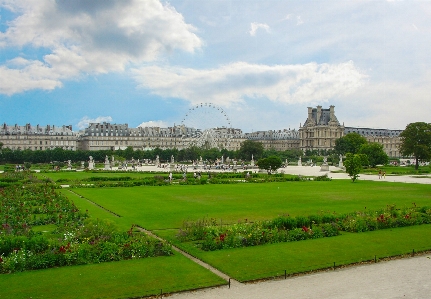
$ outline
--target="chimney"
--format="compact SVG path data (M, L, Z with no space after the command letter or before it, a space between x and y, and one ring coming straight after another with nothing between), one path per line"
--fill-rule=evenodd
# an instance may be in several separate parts
M330 121L331 121L335 120L334 107L336 106L332 105L330 107Z
M322 106L318 105L320 106L317 106L317 112L316 123L319 124L321 116L321 110Z
M312 107L308 107L308 120L311 121L312 121Z

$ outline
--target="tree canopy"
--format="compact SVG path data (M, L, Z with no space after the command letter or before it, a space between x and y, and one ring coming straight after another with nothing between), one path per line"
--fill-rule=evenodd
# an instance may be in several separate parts
M400 153L404 156L414 156L416 162L415 165L415 169L417 170L419 165L419 161L428 161L431 157L431 124L423 122L417 122L408 124L406 128L400 135L401 141L400 148Z
M353 183L354 182L355 182L359 176L359 174L362 168L362 166L366 161L367 157L363 154L356 154L348 153L346 154L346 158L344 161L344 165L346 169L346 173L351 177Z
M378 143L365 143L367 144L362 144L359 150L360 155L361 154L365 154L368 158L368 162L370 166L374 167L379 164L383 165L387 164L389 159L387 154L385 153L383 149L383 145Z
M360 149L363 144L367 144L367 142L366 138L357 133L353 132L354 133L349 133L344 136L340 138L335 140L335 145L334 150L338 156L338 154L345 155L346 153L350 153L354 154L358 153Z
M274 171L281 167L282 163L282 161L280 157L276 156L269 156L271 157L259 159L257 163L259 168L262 169L264 169L268 171Z
M259 159L263 156L264 148L262 143L250 140L247 140L243 142L242 141L240 149L238 154L241 159L247 160L251 160L252 156L252 154L254 159Z

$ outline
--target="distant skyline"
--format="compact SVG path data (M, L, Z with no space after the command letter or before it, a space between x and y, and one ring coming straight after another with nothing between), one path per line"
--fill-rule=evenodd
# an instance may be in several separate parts
M404 129L408 123L418 121L431 122L431 1L348 0L308 1L175 0L170 2L155 0L75 0L71 1L37 0L0 0L0 122L9 124L72 125L75 131L84 128L91 122L127 123L131 128L143 124L165 126L179 124L193 105L210 102L222 107L231 120L231 126L247 132L262 130L296 129L307 119L307 106L328 108L333 104L339 122L351 127Z

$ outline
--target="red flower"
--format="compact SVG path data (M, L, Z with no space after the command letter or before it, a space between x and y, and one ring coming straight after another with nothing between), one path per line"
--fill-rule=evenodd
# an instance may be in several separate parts
M308 232L309 229L307 227L303 226L302 229L304 232Z
M226 236L226 234L221 234L219 237L221 242L223 242Z

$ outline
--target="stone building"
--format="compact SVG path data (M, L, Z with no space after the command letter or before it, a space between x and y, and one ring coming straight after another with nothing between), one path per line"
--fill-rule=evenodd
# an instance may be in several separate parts
M376 129L370 128L363 128L345 127L345 134L352 133L354 132L366 138L368 142L373 142L378 143L383 145L383 149L389 157L400 157L401 155L399 151L399 147L401 143L400 137L399 136L403 130Z
M315 108L308 107L308 115L303 127L300 123L299 130L291 129L260 131L249 133L244 133L239 129L222 127L208 130L187 127L180 125L165 128L157 127L145 127L129 128L128 124L92 123L86 128L78 133L74 133L71 126L58 127L49 125L45 127L28 125L22 126L9 126L4 124L0 128L0 140L5 148L16 149L45 150L59 147L68 150L87 150L92 151L125 149L130 146L135 150L149 150L157 148L165 150L175 148L179 150L192 146L211 148L225 148L229 150L239 150L242 142L246 140L261 141L265 149L273 149L279 151L294 149L324 151L333 149L335 145L335 140L349 133L355 132L363 136L370 142L376 142L382 144L385 151L389 157L399 157L400 134L403 130L395 130L364 128L345 127L341 125L335 115L334 106L330 106L329 109L322 109L322 105Z
M343 136L344 136L344 126L340 124L335 115L334 106L331 105L329 109L322 109L322 105L315 108L308 107L308 116L303 126L300 125L299 131L300 145L300 149L304 151L311 150L329 150L334 148L335 144L335 140Z
M125 149L130 146L135 150L149 150L159 148L164 150L174 148L181 150L193 145L200 146L206 145L202 144L196 142L205 142L204 138L198 138L204 133L199 129L182 126L184 125L164 128L156 127L147 127L129 128L127 124L112 124L104 122L102 123L92 123L79 135L79 149L84 150L110 150ZM207 141L211 142L211 147L215 147L226 148L230 150L235 150L240 148L242 131L238 129L226 128L213 128Z
M67 150L77 150L77 135L72 130L72 126L60 126L62 127L48 125L44 127L38 125L34 126L27 124L24 126L18 126L17 124L10 126L5 123L0 127L0 140L3 144L3 148L8 148L14 150L20 149L21 150L44 150L57 148L61 148Z
M245 133L244 136L245 139L254 141L258 141L262 143L265 150L273 149L278 151L282 151L294 149L298 149L300 142L299 135L299 131L295 130L285 129L283 130L258 131L251 133Z

